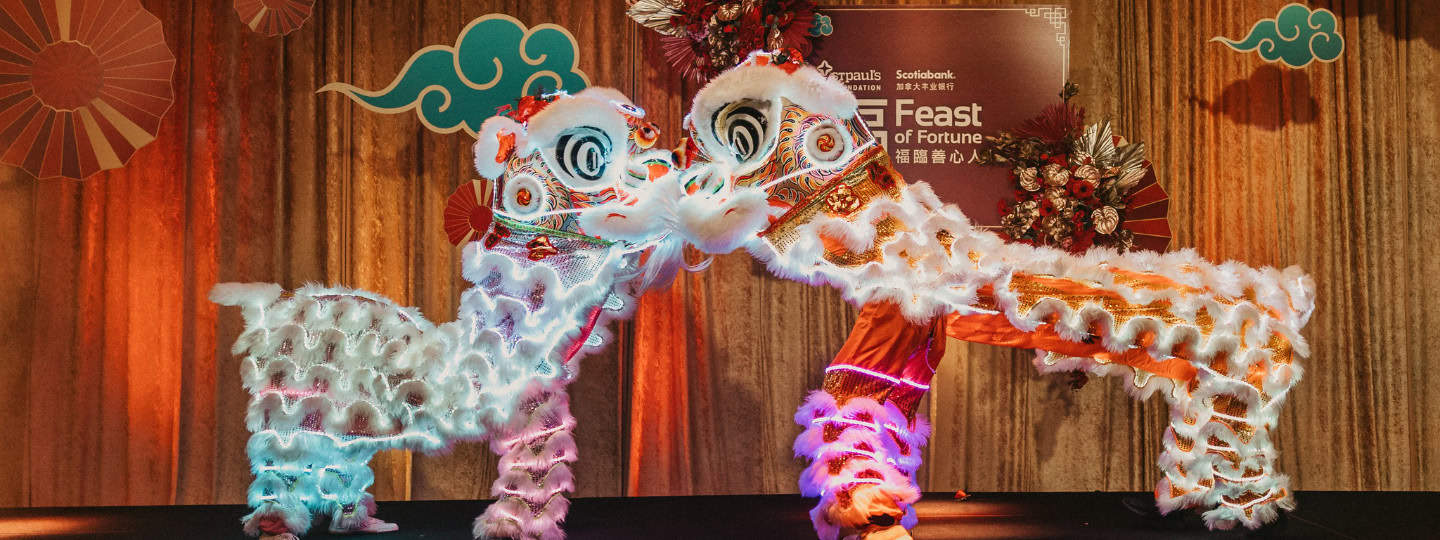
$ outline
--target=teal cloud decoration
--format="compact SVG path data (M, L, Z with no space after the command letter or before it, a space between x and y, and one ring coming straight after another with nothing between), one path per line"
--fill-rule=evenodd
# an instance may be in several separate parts
M1218 41L1237 51L1244 52L1255 50L1264 60L1271 62L1281 62L1293 68L1301 68L1313 61L1330 62L1339 58L1344 48L1344 41L1338 32L1338 20L1332 11L1321 8L1312 10L1298 3L1292 3L1283 7L1274 19L1263 19L1255 23L1246 37L1238 42L1224 37L1215 37L1210 41Z
M415 110L421 122L432 131L448 134L462 129L474 137L484 120L496 114L497 107L514 102L517 98L542 90L550 91L562 89L573 93L590 85L587 76L577 68L577 42L565 28L552 24L542 24L529 29L515 18L500 14L489 14L473 20L461 31L454 46L434 45L423 48L413 54L390 85L379 91L369 91L341 82L328 83L318 92L341 92L371 111L389 114Z
M811 26L808 33L811 37L818 38L828 36L833 33L833 25L832 18L828 15L819 13L815 13L813 17Z

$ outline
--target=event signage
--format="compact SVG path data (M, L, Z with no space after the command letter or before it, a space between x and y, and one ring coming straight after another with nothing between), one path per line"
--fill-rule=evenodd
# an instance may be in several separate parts
M823 73L846 84L859 99L861 114L907 180L929 182L942 200L955 204L978 225L999 225L998 201L1013 195L1007 169L976 163L984 136L1014 129L1049 105L1058 102L1068 71L1068 28L1066 8L1055 6L955 7L857 7L821 7L817 30L822 34L809 61Z

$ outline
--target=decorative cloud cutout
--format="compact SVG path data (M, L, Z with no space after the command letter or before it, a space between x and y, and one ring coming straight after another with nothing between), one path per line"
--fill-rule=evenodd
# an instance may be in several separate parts
M819 13L815 13L808 34L812 37L822 37L831 35L833 32L833 25L831 17L827 15Z
M446 134L463 129L474 137L484 120L494 115L497 108L541 89L549 91L559 89L575 92L589 85L585 74L577 69L577 46L575 38L565 28L552 24L540 24L529 30L515 18L500 14L489 14L471 21L461 32L454 46L434 45L419 49L408 61L388 87L378 91L367 91L339 81L325 85L318 92L334 91L344 93L371 111L391 114L415 109L422 123L430 130Z
M1222 37L1215 37L1210 41L1218 41L1237 51L1244 52L1254 50L1266 61L1283 63L1294 68L1304 67L1314 60L1330 62L1339 58L1344 48L1344 39L1337 33L1338 19L1331 11L1321 8L1312 10L1300 4L1292 3L1283 7L1274 19L1263 19L1255 23L1246 37L1241 42Z

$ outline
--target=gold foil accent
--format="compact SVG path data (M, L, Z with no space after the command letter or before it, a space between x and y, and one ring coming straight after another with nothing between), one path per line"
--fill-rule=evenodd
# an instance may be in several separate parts
M883 259L881 247L887 243L904 230L900 222L892 217L886 217L875 225L877 231L874 244L868 249L858 253L840 248L827 250L824 256L828 262L841 267L856 266Z
M1188 453L1192 451L1194 446L1194 440L1175 435L1176 444L1177 448L1184 452Z
M888 155L879 146L867 150L865 158L853 162L834 178L804 200L800 201L768 229L760 234L780 253L784 253L799 239L795 231L800 225L811 222L818 214L829 210L828 197L842 186L860 201L855 211L865 208L872 201L883 196L897 200L899 196L899 188L904 184L901 175L891 166ZM882 186L880 178L875 178L875 171L886 172L891 183Z
M913 420L918 404L925 392L921 389L898 385L879 378L848 370L835 370L826 374L821 388L835 398L838 404L842 405L850 399L861 397L871 398L878 403L892 402L909 420Z
M946 251L947 257L952 255L951 248L955 240L954 235L949 231L945 229L940 229L935 234L936 239ZM971 251L970 255L972 262L978 262L975 252Z
M1136 368L1132 368L1134 372L1133 383L1136 388L1143 388L1153 375L1152 373Z
M850 187L844 184L840 184L825 197L825 201L827 208L831 214L842 216L847 216L859 209L861 206L861 202Z

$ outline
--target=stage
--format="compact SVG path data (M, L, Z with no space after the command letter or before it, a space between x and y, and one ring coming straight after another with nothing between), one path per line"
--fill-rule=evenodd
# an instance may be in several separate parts
M1165 518L1152 514L1149 494L1115 493L975 493L966 501L954 501L950 494L930 493L917 506L922 522L913 532L917 540L943 539L1056 538L1246 538L1247 531L1208 532L1196 514L1182 513ZM576 499L565 528L570 539L801 539L814 538L807 514L813 501L792 495ZM161 539L243 539L238 520L247 510L237 505L206 506L47 508L0 509L0 537L52 539L73 538ZM1297 494L1299 508L1269 528L1247 534L1270 538L1432 538L1440 525L1435 508L1440 507L1440 492L1304 492ZM470 523L489 501L417 501L380 503L380 516L401 525L400 532L363 537L376 540L427 539L469 539ZM304 538L341 538L318 532Z

